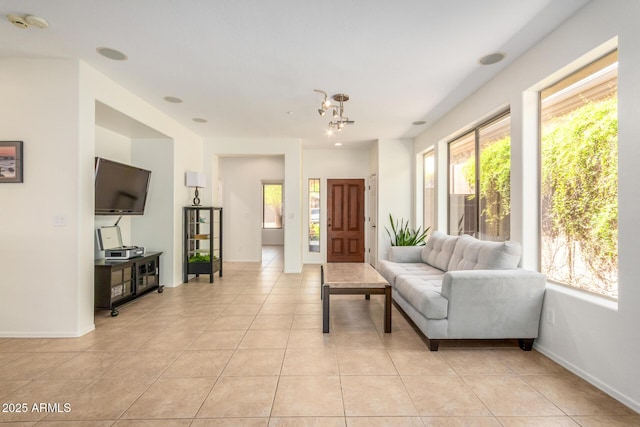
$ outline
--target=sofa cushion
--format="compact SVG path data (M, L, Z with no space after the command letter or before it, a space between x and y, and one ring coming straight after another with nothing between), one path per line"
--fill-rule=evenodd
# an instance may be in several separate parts
M435 268L421 262L417 263L398 263L386 260L379 260L377 270L393 287L398 276L403 275L428 275L440 277L445 273Z
M422 261L425 263L444 271L446 271L454 251L459 236L450 236L438 231L434 231L427 241L422 251Z
M432 276L412 276L402 275L397 278L395 290L399 294L420 313L429 319L446 319L448 310L448 300L441 295L442 281L442 277Z
M521 252L521 247L519 243L510 241L502 242L482 241L468 235L464 235L459 238L447 268L448 271L467 270L483 270L512 269L516 268L520 260Z

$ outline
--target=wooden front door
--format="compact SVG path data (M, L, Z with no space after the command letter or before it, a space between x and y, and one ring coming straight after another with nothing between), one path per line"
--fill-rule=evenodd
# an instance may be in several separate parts
M364 262L365 247L364 240L364 198L365 184L363 179L328 179L327 212L327 262Z

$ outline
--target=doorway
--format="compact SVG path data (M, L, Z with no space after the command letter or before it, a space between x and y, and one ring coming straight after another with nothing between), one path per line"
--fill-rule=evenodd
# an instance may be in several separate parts
M365 251L364 210L364 199L365 183L364 179L327 179L328 190L327 197L327 262L364 262Z

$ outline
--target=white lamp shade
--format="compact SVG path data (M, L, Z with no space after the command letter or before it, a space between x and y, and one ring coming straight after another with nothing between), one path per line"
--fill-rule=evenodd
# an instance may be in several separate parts
M191 187L206 188L206 177L204 173L194 172L186 172L186 186Z

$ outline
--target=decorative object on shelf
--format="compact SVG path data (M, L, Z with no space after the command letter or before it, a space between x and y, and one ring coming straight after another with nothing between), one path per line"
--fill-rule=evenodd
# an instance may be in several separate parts
M198 189L201 188L206 188L206 175L202 173L196 172L186 172L186 186L195 188L195 192L193 202L193 206L200 206L200 201Z
M344 103L350 99L348 94L340 93L336 94L331 98L339 104L333 106L329 100L326 92L315 88L314 91L324 95L324 98L318 111L320 116L324 116L329 109L332 109L332 121L329 122L328 127L329 127L328 131L331 135L333 129L340 131L348 124L350 125L356 123L344 115Z
M214 274L218 272L219 277L222 277L222 208L215 207L192 206L183 208L184 212L183 259L183 282L187 283L191 275L199 276L201 274L208 274L210 283L213 283Z
M400 220L399 222L394 220L390 213L389 216L392 231L390 232L385 226L385 229L391 240L391 246L421 246L425 244L425 240L430 227L427 227L423 232L419 226L416 230L409 228L409 221Z
M0 183L23 183L23 141L0 141Z

